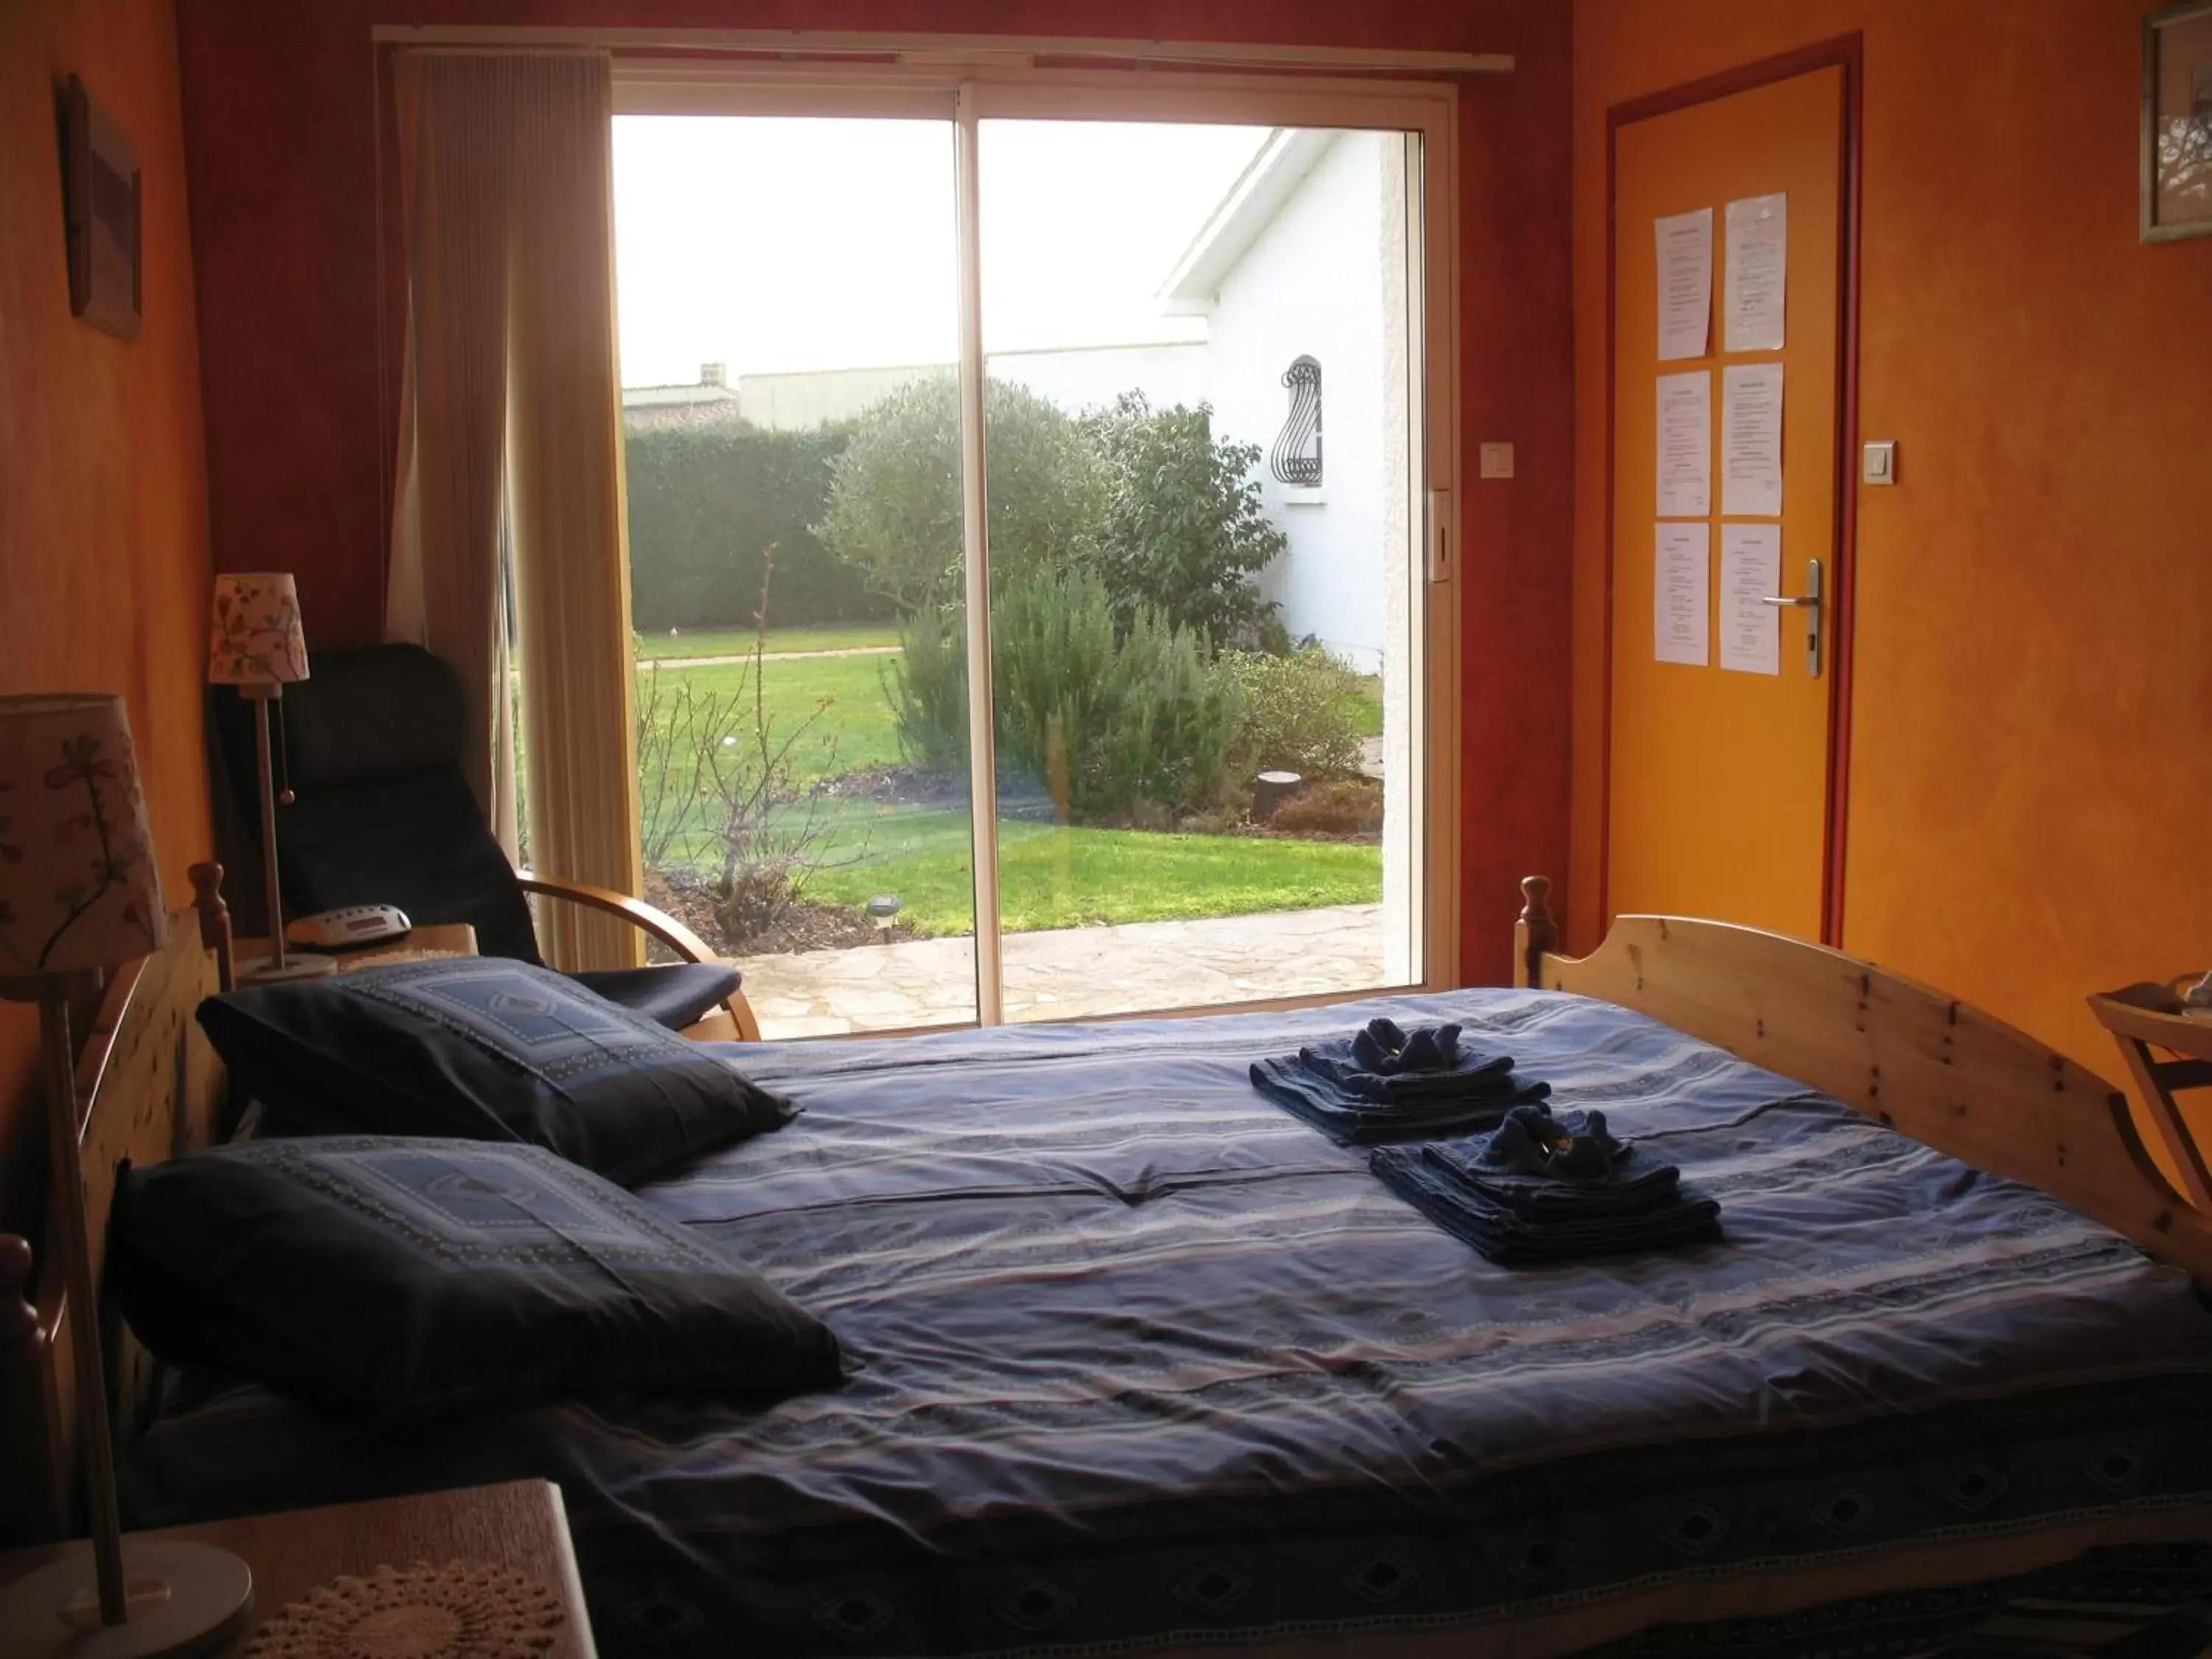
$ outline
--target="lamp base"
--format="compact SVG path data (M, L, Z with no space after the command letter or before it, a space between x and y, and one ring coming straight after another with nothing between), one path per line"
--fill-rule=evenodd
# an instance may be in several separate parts
M121 1626L102 1625L89 1550L80 1549L0 1590L0 1651L13 1659L181 1659L212 1653L244 1630L253 1609L252 1572L244 1561L228 1552L205 1544L124 1540L122 1547L128 1617Z
M337 965L335 957L288 950L283 967L276 968L273 957L263 957L241 961L235 965L234 978L240 986L285 982L324 977L336 973Z

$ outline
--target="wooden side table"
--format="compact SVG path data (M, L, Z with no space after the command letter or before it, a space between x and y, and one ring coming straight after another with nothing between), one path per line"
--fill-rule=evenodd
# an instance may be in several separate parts
M2117 1041L2143 1103L2179 1175L2184 1195L2199 1211L2212 1214L2212 1174L2197 1138L2174 1099L2176 1091L2212 1089L2212 1019L2183 1013L2181 992L2199 976L2191 974L2166 985L2147 983L2087 997L2088 1006ZM2176 1057L2166 1060L2156 1050Z
M243 1653L254 1629L289 1605L339 1575L368 1576L381 1565L400 1568L464 1559L510 1569L544 1585L557 1597L563 1613L545 1659L595 1659L596 1653L558 1487L544 1480L532 1480L229 1520L131 1534L134 1538L204 1542L226 1548L246 1560L254 1577L254 1609L246 1630L218 1653L227 1659ZM83 1542L0 1553L0 1583L5 1585Z
M331 951L338 974L401 963L477 955L474 928L467 924L417 925L406 934L386 944L351 951ZM240 939L233 945L238 961L251 961L270 954L266 939Z

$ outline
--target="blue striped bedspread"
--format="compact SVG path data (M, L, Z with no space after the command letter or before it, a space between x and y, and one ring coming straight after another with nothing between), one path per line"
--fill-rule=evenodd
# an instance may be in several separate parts
M497 1415L372 1440L254 1388L185 1389L136 1449L130 1492L140 1522L539 1474L562 1484L602 1652L696 1655L1120 1652L1266 1632L1431 1633L1729 1573L2173 1509L2212 1498L2212 1321L2185 1277L2044 1196L1947 1159L1798 1085L1618 1007L1554 994L1485 989L1300 1012L724 1049L752 1076L805 1103L795 1123L641 1190L655 1207L725 1242L836 1328L854 1365L844 1389L750 1410L706 1401L613 1401ZM1553 1085L1555 1108L1602 1107L1614 1132L1662 1152L1723 1206L1723 1244L1543 1270L1493 1267L1391 1196L1364 1164L1255 1095L1248 1065L1384 1012L1403 1024L1451 1018Z

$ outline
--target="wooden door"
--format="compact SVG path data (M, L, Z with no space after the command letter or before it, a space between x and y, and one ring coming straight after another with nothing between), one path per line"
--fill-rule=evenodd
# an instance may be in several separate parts
M1847 392L1850 64L1796 71L1738 89L1652 100L1653 112L1616 111L1613 135L1613 411L1606 911L1710 916L1813 939L1833 939L1839 810L1840 616L1848 620L1848 550L1841 465L1849 422ZM1786 202L1786 276L1781 349L1728 351L1729 204L1779 194ZM1723 646L1743 609L1725 590L1723 551L1737 524L1779 529L1778 598L1807 595L1809 561L1820 562L1820 660L1814 673L1807 647L1814 611L1765 607L1779 625L1771 673L1724 665ZM1725 512L1723 438L1728 368L1762 363L1782 366L1780 511ZM1661 362L1658 219L1711 210L1711 301L1703 356ZM1705 374L1710 395L1709 486L1701 514L1681 496L1659 500L1660 376ZM1706 661L1696 664L1681 629L1694 611L1686 581L1698 537L1704 541ZM1676 629L1663 648L1659 639L1661 506L1679 559L1665 594Z

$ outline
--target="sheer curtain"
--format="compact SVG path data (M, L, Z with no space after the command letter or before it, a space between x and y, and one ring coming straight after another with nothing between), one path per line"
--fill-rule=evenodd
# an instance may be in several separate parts
M513 783L516 704L520 703L530 855L539 872L633 893L641 878L632 730L629 608L614 301L611 65L605 53L404 52L397 80L410 304L386 637L416 640L455 665L470 701L471 780L512 853L519 817ZM540 942L550 961L564 969L631 965L639 959L639 935L619 921L555 904L540 915ZM511 571L519 674L510 677L503 570Z

